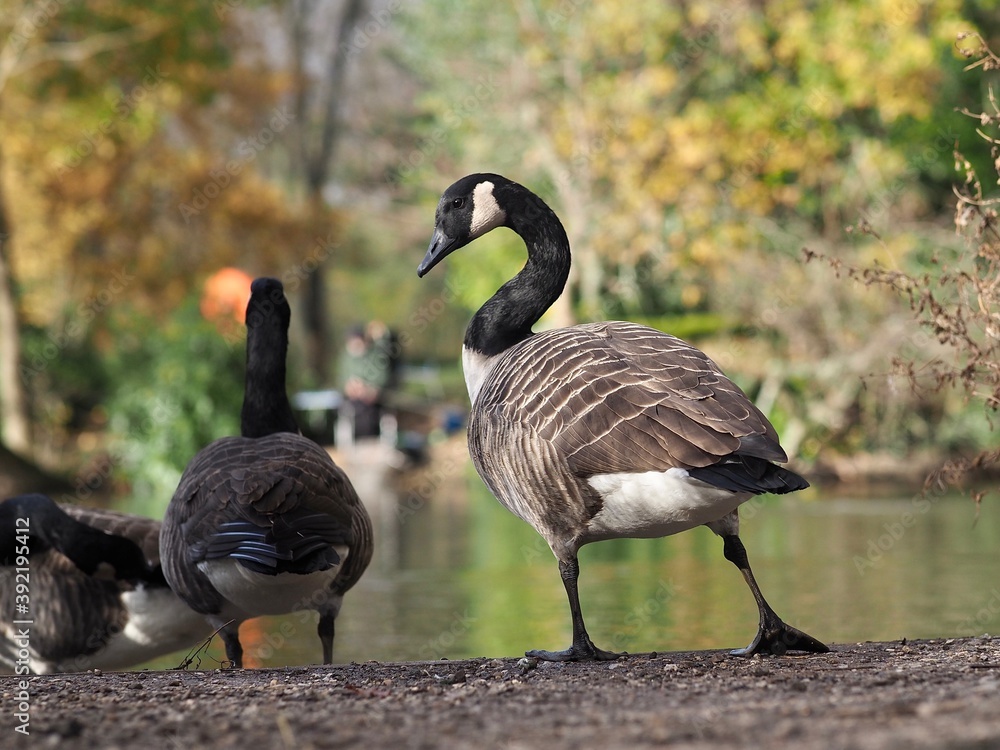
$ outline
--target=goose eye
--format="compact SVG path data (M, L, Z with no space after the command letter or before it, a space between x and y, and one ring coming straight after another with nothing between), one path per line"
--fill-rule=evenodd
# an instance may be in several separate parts
M465 197L460 197L453 199L451 206L455 209L461 209L465 204Z

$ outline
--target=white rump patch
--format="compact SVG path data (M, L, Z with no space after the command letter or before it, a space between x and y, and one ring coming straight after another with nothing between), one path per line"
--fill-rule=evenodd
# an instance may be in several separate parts
M652 538L672 535L721 518L731 512L751 496L747 493L735 493L690 477L687 469L673 468L663 472L624 473L596 475L588 479L588 483L601 495L604 504L602 509L590 522L585 536L588 542L621 537L640 538Z
M284 614L300 610L315 609L317 604L323 603L322 592L326 590L337 576L348 556L349 548L342 545L334 545L335 549L341 559L341 564L330 569L309 574L282 573L277 575L260 574L250 570L232 558L199 562L198 566L216 589L232 607L249 617ZM224 607L223 613L229 615L232 611Z
M473 209L470 230L470 237L474 239L502 225L506 220L506 214L500 207L493 194L494 184L488 181L477 184L473 192Z

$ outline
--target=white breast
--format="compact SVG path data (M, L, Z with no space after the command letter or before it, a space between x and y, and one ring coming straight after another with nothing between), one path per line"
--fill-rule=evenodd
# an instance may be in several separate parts
M603 509L591 519L585 534L587 542L620 537L651 538L672 535L721 518L731 512L751 496L746 493L735 493L692 478L685 469L673 468L663 472L625 473L594 475L587 482L602 496Z
M494 363L497 358L486 355L463 346L462 357L464 375L470 399L470 403L474 405L479 391Z

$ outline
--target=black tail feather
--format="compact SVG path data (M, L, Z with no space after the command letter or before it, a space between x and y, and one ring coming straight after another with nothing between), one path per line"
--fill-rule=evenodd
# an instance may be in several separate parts
M204 552L204 559L219 559L228 557L238 560L245 567L255 572L270 575L287 572L299 574L306 574L328 569L341 563L341 557L332 545L345 542L343 529L321 514L309 514L295 518L279 517L268 527L262 527L246 519L228 521L222 524L209 540Z
M733 454L710 466L688 469L690 476L706 483L735 492L743 493L762 494L766 493L783 494L800 490L809 486L808 482L798 474L761 458L740 454Z

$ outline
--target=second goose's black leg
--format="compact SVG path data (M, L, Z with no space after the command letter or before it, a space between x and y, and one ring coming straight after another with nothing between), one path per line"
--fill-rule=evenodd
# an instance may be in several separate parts
M239 638L239 623L232 622L220 628L220 634L224 644L227 659L230 663L230 668L242 668L242 662L243 650Z
M730 651L732 655L747 656L766 653L780 655L789 650L794 650L821 653L828 652L829 648L821 642L799 630L784 623L765 600L755 580L749 564L745 548L737 534L723 535L725 557L739 568L752 592L759 610L760 620L757 635L747 648Z
M335 614L328 612L321 612L317 630L322 645L324 666L332 664L332 656L335 627Z
M526 651L526 656L549 661L568 661L613 660L620 658L625 655L598 649L592 642L586 630L579 601L578 587L579 567L578 561L575 555L568 561L559 560L559 570L569 599L573 628L573 643L569 649L557 652L541 650Z

